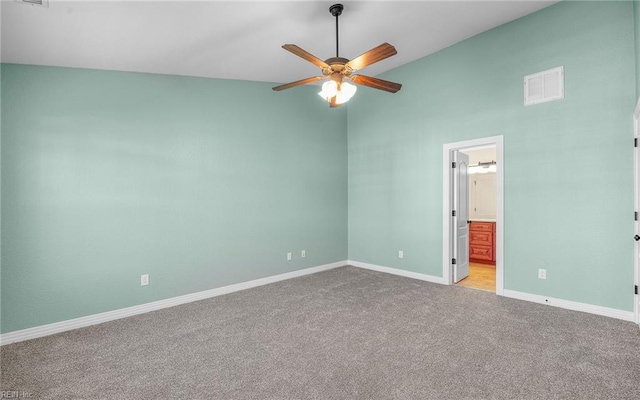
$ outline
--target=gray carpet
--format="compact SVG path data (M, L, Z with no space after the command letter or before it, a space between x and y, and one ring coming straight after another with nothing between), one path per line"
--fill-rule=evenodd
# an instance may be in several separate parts
M471 289L443 286L350 267L346 267L35 340L1 347L1 389L25 391L40 399L613 399L640 399L640 329L633 323L504 298Z

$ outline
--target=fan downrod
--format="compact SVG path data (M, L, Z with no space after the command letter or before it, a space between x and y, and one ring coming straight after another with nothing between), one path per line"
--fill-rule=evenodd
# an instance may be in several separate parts
M335 17L336 21L336 58L339 57L339 30L338 17L342 12L344 8L342 4L333 4L329 9L330 13Z

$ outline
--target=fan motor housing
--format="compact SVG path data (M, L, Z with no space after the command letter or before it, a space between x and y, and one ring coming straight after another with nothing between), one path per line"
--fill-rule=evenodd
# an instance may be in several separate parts
M340 57L333 57L326 60L325 59L325 63L329 65L329 68L323 69L323 75L329 75L335 72L339 72L346 76L350 76L352 69L346 65L349 61L348 59Z

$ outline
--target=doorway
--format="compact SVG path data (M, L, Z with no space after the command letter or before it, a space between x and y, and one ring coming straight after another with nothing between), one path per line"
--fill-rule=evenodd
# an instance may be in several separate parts
M467 212L469 260L468 276L459 281L453 280L460 286L487 291L495 293L496 285L496 260L495 256L496 232L496 172L497 166L495 145L468 149L458 151L467 155L469 165L466 172L468 184L464 189L468 195L468 208ZM462 186L458 190L463 191Z
M451 284L460 281L464 282L462 278L467 271L457 268L463 266L473 272L474 267L483 268L482 263L474 263L474 258L489 263L495 262L495 294L503 295L504 286L503 244L504 236L503 210L504 206L503 195L503 136L495 136L480 139L451 143L443 145L443 276L446 284ZM483 149L491 149L496 152L494 162L491 168L495 171L495 221L477 221L485 223L477 227L485 230L485 237L494 242L486 244L491 246L492 251L486 246L478 246L478 252L469 254L469 246L466 242L473 233L469 231L460 230L473 218L473 213L467 217L467 212L460 213L458 209L466 207L460 204L460 199L469 199L468 185L466 193L460 194L460 188L465 186L462 182L472 176L463 174L464 179L460 178L460 170L456 170L456 161L461 159L466 161L468 157L465 153ZM491 219L486 216L476 212L475 219ZM478 161L470 160L467 165L479 164ZM482 161L481 167L487 166L486 161ZM470 256L472 262L468 264L466 260ZM494 230L490 235L487 230ZM472 204L475 199L471 198Z

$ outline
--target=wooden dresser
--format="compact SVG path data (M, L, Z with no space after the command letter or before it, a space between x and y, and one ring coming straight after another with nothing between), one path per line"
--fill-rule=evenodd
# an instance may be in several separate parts
M496 265L495 253L496 233L496 222L487 222L471 221L469 228L469 261L479 263Z

